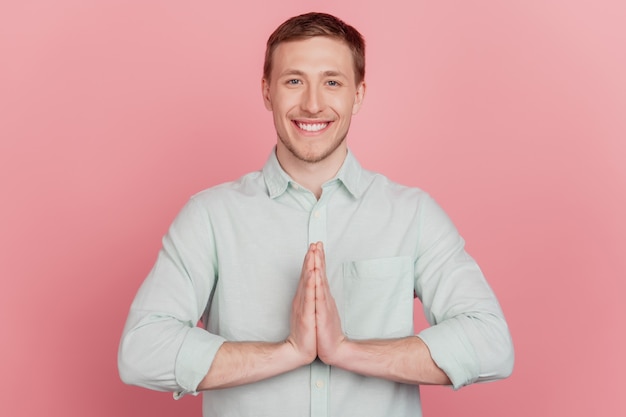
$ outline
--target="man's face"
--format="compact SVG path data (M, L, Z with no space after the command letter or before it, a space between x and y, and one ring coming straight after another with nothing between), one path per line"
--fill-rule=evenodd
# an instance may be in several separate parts
M345 139L348 132L352 115L358 112L364 96L365 85L362 81L356 86L353 59L350 49L344 42L330 38L318 36L309 39L280 43L273 52L272 69L270 80L263 80L263 95L266 108L273 112L274 122L278 137L277 146L278 155L309 163L319 162L338 152L345 154L346 146Z

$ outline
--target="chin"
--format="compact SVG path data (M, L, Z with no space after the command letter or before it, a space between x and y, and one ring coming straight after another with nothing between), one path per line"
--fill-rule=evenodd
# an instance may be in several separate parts
M346 138L345 134L341 139L334 138L326 139L312 137L298 138L295 141L290 138L285 139L279 135L278 138L283 147L295 158L301 161L309 163L314 163L321 162L339 151ZM316 141L320 143L305 143L308 142L316 142Z

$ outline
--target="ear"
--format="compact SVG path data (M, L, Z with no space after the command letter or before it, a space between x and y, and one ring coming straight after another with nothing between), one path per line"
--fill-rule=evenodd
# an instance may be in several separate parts
M360 109L364 99L366 90L366 85L365 81L361 81L357 86L356 92L355 95L355 100L353 105L352 114L355 115L359 112Z
M270 90L269 81L264 78L262 80L262 94L265 106L268 111L272 111L272 107L270 95Z

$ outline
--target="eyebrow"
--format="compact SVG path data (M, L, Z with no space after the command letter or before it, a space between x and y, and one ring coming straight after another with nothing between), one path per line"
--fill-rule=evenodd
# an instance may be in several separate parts
M306 76L306 75L303 71L295 69L287 69L281 73L279 77L289 76L291 75L302 76ZM322 75L326 77L340 77L347 78L347 76L341 72L339 71L332 70L322 71Z
M329 77L342 77L347 78L347 76L341 72L339 71L328 70L323 72L323 75Z
M279 77L282 77L290 75L304 76L304 72L294 69L287 69L280 74Z

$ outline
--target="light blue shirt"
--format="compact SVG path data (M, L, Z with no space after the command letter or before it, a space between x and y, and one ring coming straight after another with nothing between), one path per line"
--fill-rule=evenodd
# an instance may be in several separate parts
M250 173L237 181L210 188L192 197L172 223L152 271L141 286L132 305L120 345L119 368L123 381L153 389L174 391L176 396L195 392L223 341L283 341L289 334L290 307L299 279L304 255L310 242L324 241L328 278L346 336L352 339L380 339L414 336L413 316L414 296L419 298L430 326L418 335L428 346L435 363L447 373L455 388L478 381L492 380L507 376L512 370L513 352L509 331L497 301L475 261L464 251L464 241L443 211L426 192L394 183L382 175L364 170L350 152L336 177L324 184L320 199L293 181L281 168L273 151L262 171ZM233 388L203 392L203 413L204 417L259 416L399 416L421 416L419 387L356 374L316 361L312 364L260 382ZM201 317L205 328L195 326Z

